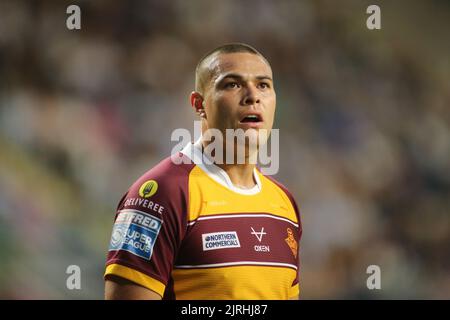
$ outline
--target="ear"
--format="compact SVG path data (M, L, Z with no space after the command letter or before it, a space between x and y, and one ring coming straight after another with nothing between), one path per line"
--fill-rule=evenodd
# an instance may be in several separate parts
M202 95L198 92L197 91L193 91L192 93L191 91L190 99L191 105L195 110L198 113L204 111L203 103L203 99Z

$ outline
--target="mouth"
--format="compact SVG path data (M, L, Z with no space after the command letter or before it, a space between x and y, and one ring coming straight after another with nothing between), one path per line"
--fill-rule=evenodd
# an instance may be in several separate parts
M256 123L261 123L262 121L263 120L261 115L256 113L249 113L251 114L246 114L240 121L240 123L253 123L258 124Z

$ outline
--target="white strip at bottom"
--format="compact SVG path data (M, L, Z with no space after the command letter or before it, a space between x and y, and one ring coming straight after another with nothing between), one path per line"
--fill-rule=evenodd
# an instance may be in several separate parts
M240 262L219 263L215 264L193 265L176 265L175 268L185 269L198 268L203 268L220 267L231 266L250 265L271 266L287 267L296 269L297 271L297 266L296 266L292 264L281 263L269 262L264 262L244 261L238 261Z

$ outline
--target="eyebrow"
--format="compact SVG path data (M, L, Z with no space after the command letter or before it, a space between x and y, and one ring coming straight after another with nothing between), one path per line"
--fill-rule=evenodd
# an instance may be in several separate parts
M233 78L241 80L244 78L242 75L234 73L228 73L230 74L226 74L218 78L218 81L215 83L220 83L224 80L228 78ZM264 75L260 75L255 77L258 80L269 80L273 82L273 80L270 76Z

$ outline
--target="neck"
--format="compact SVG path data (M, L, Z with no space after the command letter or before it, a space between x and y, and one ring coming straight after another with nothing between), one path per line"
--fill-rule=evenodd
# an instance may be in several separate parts
M219 167L225 171L229 177L234 186L244 189L249 189L253 188L256 184L253 174L256 165L248 161L249 157L246 156L244 164L229 164L224 161L220 161L223 163L218 163L217 164L215 160L215 165ZM202 140L202 145L204 149L212 142ZM224 147L224 158L226 154L226 147Z
M254 164L243 164L239 165L227 164L215 164L224 170L228 175L230 179L234 186L244 189L249 189L253 188L256 184L253 174L255 166Z

